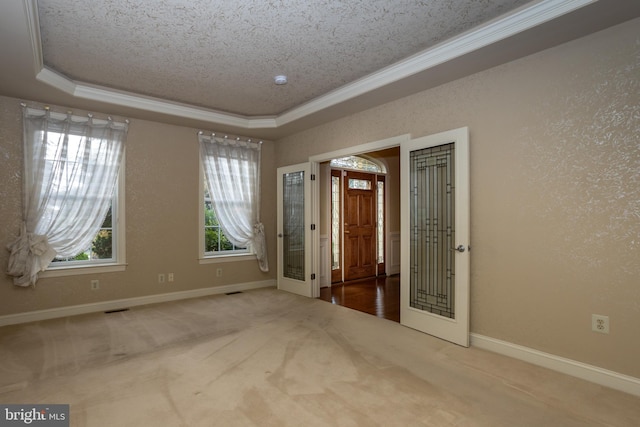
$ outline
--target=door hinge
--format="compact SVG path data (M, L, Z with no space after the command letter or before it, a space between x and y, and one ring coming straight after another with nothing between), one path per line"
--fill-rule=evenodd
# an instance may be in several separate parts
M311 174L310 176L310 180L313 181L317 180L316 179L316 175L315 174Z
M312 232L314 230L316 230L316 225L315 224L311 224L311 228Z
M315 280L316 278L316 274L314 273L312 274L311 275L311 280Z

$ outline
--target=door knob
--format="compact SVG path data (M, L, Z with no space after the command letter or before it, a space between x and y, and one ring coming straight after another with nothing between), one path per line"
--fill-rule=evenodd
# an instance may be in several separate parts
M463 253L461 252L465 252L465 246L463 245L459 245L455 248L451 250L454 250Z

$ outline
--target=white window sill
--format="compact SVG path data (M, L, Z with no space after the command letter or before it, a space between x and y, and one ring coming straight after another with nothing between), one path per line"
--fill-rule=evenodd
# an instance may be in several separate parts
M120 272L126 270L126 264L103 264L105 265L83 266L52 268L38 274L39 279L40 278L61 277L68 276L103 273Z
M203 257L199 259L199 264L209 264L233 262L245 261L256 260L256 254L229 254L227 255L220 255Z

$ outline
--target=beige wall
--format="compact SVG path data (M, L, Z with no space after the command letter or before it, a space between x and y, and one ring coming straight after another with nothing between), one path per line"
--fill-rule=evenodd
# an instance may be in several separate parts
M463 126L471 128L472 272L471 329L475 332L640 378L640 345L637 329L640 324L640 181L639 108L640 39L637 33L639 19L589 37L297 134L264 146L262 211L267 233L271 273L260 273L256 261L202 266L197 260L198 179L196 129L132 119L128 141L126 175L127 271L119 273L41 279L35 289L15 288L8 277L0 275L0 315L275 278L275 167L306 161L309 156L407 133L417 137ZM21 151L21 124L19 100L0 96L0 243L4 245L15 238L20 226ZM608 336L590 332L592 312L611 316L611 332ZM157 273L175 273L176 283L158 285ZM100 279L101 290L90 291L90 279ZM1 250L0 265L7 267L8 251ZM222 278L214 277L217 266L225 270Z
M407 133L418 137L464 126L470 128L471 172L472 276L471 289L471 331L640 378L640 341L637 334L640 323L640 86L639 19L628 23L541 53L276 141L277 166L303 162L307 157ZM591 313L609 315L612 333L605 335L591 332Z
M261 273L255 261L200 265L198 261L199 163L197 129L133 119L130 124L126 147L126 249L128 265L125 272L97 274L40 279L35 288L20 288L13 286L10 276L0 275L0 315L4 315L39 310L217 286L275 279L275 167L273 142L263 143L263 183L262 208L268 243L271 272ZM0 242L3 247L17 236L21 219L22 129L20 100L0 96ZM174 273L176 282L158 284L158 273ZM9 252L3 249L0 253L0 265L6 270ZM90 279L100 279L100 288L97 292L90 289ZM216 268L223 268L223 277L216 277Z

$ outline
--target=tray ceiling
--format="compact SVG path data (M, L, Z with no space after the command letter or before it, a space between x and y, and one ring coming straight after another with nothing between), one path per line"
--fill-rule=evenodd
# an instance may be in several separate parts
M220 0L38 0L38 11L44 66L73 80L245 116L277 115L462 33L525 4L529 0L361 0L357 1L331 0L318 1L298 0L273 1L257 0L228 1ZM284 86L274 85L274 76L286 74L290 82Z
M262 138L275 139L494 67L640 16L640 1L623 0L370 0L233 0L4 0L0 2L0 95L87 110ZM286 74L290 83L279 87L273 83L275 75Z

